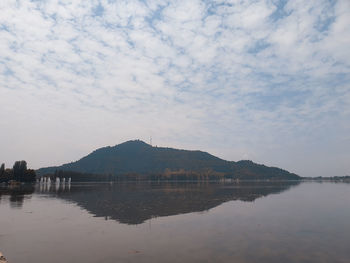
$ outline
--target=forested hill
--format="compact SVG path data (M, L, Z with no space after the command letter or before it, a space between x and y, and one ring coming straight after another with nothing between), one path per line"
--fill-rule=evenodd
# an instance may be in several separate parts
M37 172L38 175L51 174L57 170L70 171L93 174L100 174L123 175L129 174L148 175L161 175L168 176L184 174L185 175L194 174L204 176L224 176L229 178L252 179L299 179L300 177L287 171L277 168L257 164L250 161L246 161L232 162L221 159L205 152L174 149L172 148L154 147L142 141L136 140L127 142L111 147L104 147L96 150L78 161L55 167L40 168Z

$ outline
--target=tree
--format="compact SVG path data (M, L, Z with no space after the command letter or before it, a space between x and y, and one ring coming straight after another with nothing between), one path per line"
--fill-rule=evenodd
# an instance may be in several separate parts
M13 179L17 181L28 182L36 181L35 180L36 175L34 170L28 169L27 170L27 165L26 161L22 160L23 161L16 161L13 167Z
M23 182L34 182L36 177L36 175L35 170L31 169L27 169L29 170L26 170L25 177L23 178L22 179Z
M0 177L2 177L4 175L5 171L5 164L3 163L0 168Z
M26 161L22 160L23 161L16 161L13 167L13 172L14 180L21 181L23 180L27 170L27 165Z

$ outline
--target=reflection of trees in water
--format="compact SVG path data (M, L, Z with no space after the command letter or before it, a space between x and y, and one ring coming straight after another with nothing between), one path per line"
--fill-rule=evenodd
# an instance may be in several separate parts
M31 196L34 192L35 188L34 189L34 185L22 185L18 186L5 186L0 188L0 201L3 195L4 196L9 196L9 199L11 207L16 208L22 208L25 199L31 198Z
M199 184L180 183L158 184L154 183L130 184L115 184L111 185L105 184L72 186L70 192L66 191L60 191L56 192L59 197L77 204L96 216L115 220L122 223L131 224L139 224L151 218L156 217L167 216L195 212L199 212L208 210L228 201L235 200L247 201L252 202L258 198L272 194L280 193L300 183L298 182L270 182L262 183L245 182L238 184L201 183Z

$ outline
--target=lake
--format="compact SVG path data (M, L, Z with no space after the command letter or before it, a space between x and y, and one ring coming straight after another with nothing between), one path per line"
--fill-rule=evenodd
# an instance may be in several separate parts
M101 262L240 262L248 263L263 262L350 262L350 184L343 183L287 182L202 183L157 183L126 183L120 184L98 183L77 183L69 185L41 184L12 187L0 186L0 250L6 257L10 263Z

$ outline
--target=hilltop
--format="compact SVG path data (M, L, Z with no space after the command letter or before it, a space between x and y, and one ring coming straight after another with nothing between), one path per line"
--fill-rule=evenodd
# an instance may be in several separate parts
M42 168L37 171L38 175L53 174L56 170L67 171L72 171L81 173L119 176L136 174L140 176L159 175L171 177L172 176L202 176L247 179L277 179L296 180L301 178L297 175L276 167L269 167L249 161L240 161L236 162L223 160L206 152L175 149L174 148L154 147L140 140L128 141L112 147L109 146L98 149L77 161L58 166Z

